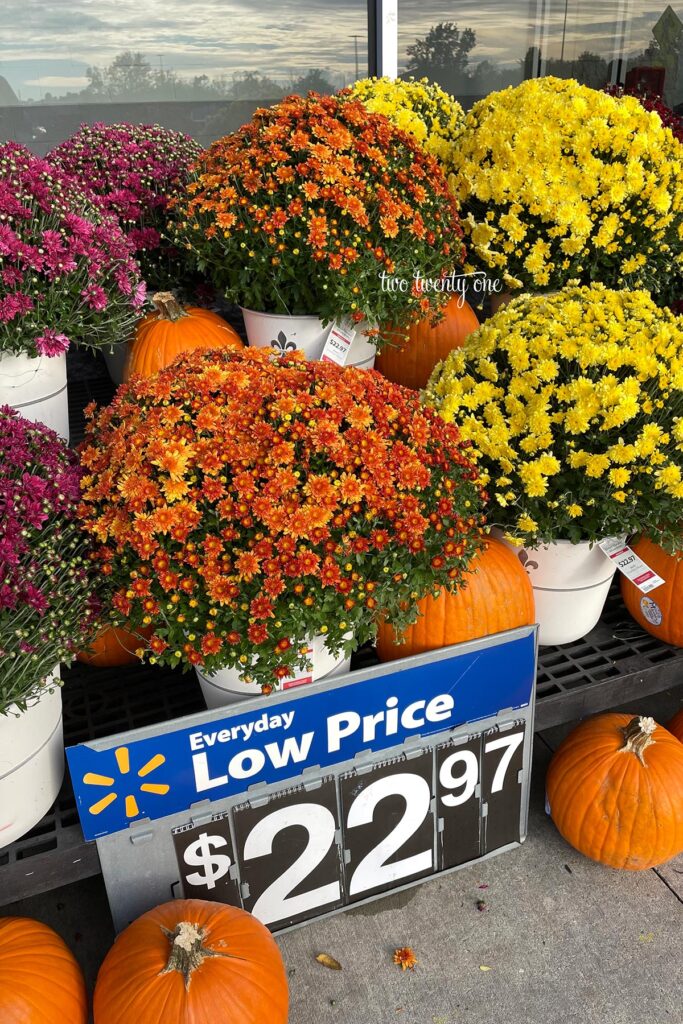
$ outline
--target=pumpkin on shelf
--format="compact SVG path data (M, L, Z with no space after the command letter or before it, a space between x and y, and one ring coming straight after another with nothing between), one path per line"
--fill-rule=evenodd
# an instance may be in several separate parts
M554 823L565 840L587 857L613 868L643 870L660 865L683 852L683 746L670 732L656 724L652 718L607 712L581 723L562 743L553 756L546 778L547 805Z
M473 309L458 296L454 295L445 307L443 319L433 327L428 320L418 322L410 327L407 340L403 335L395 335L392 343L376 355L375 369L392 382L417 390L424 388L436 364L442 361L452 349L461 347L468 336L479 327L479 322Z
M88 1014L86 987L81 970L74 956L61 938L49 926L27 918L7 917L0 919L0 1021L7 1024L87 1024Z
M534 623L535 617L533 590L528 576L514 552L497 540L488 537L485 546L473 559L463 586L454 593L442 590L437 598L428 596L418 603L419 618L397 639L392 624L383 621L378 625L377 652L381 661L389 661Z
M106 626L95 638L91 643L89 648L79 651L77 655L77 661L97 668L118 667L136 664L142 660L135 651L145 646L147 640L152 636L153 627L141 627L138 632L134 633L120 627Z
M225 904L193 899L170 901L142 915L120 934L100 968L94 992L94 1024L192 1024L196 1021L237 1024L286 1024L288 1015L288 985L283 961L274 939L264 925L247 912Z
M242 348L243 344L237 332L221 317L209 310L193 306L183 307L171 292L158 292L151 297L155 310L141 320L130 345L124 375L125 382L134 374L150 377L174 361L180 354L198 349Z
M665 643L678 647L683 647L683 616L680 611L683 600L683 553L671 555L644 535L631 543L631 547L647 566L660 576L666 582L646 595L622 573L620 582L622 598L629 612L642 628Z
M683 745L683 709L682 707L667 724L667 728Z

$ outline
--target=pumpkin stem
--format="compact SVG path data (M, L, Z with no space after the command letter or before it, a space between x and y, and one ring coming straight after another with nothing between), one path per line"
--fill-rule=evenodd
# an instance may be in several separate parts
M158 292L153 295L151 300L161 319L174 322L187 315L183 308L171 292Z
M168 962L160 974L164 974L177 971L183 975L186 990L189 990L192 974L207 958L227 955L212 950L202 945L206 934L205 930L189 922L183 921L178 924L173 932L162 927L162 931L172 944Z
M643 753L647 747L656 742L652 737L657 725L652 717L635 716L623 730L625 742L619 751L635 753L641 763L645 765Z

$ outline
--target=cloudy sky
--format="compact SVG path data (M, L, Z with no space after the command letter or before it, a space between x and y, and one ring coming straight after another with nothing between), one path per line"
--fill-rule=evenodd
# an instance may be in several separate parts
M354 35L358 36L361 74L366 60L366 0L106 0L2 0L2 36L0 40L0 71L22 99L39 98L49 89L54 95L86 85L84 74L87 65L106 65L123 49L141 50L154 66L170 67L186 77L204 73L214 77L251 69L283 81L315 67L351 82L355 70ZM439 21L452 20L477 32L477 46L471 57L509 65L520 59L534 39L534 24L540 11L546 11L547 53L559 56L565 11L565 0L456 0L399 0L399 50L404 60L406 47ZM626 51L637 52L649 41L651 28L666 5L664 0L567 0L565 57L570 58L586 48L613 57L615 23L627 13L631 31ZM674 0L673 7L683 18L683 0Z

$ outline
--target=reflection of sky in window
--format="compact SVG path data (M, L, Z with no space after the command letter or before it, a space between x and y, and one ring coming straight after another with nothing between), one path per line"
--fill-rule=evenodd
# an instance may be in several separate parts
M246 71L262 73L282 83L318 67L339 86L355 78L354 33L357 37L361 75L367 68L367 17L365 0L234 0L1 0L0 73L24 99L37 99L49 91L55 94L78 90L86 85L85 71L88 65L108 65L118 53L129 49L142 52L154 68L173 69L185 78L204 74L216 78Z
M513 66L523 57L529 46L539 41L536 29L540 18L545 20L545 57L560 58L563 33L565 38L564 58L570 60L587 50L611 60L624 38L626 54L642 51L651 40L651 29L667 6L666 0L598 0L494 0L452 0L448 2L425 2L421 0L399 0L399 65L404 68L407 61L405 50L417 37L424 37L431 26L444 21L454 21L460 30L471 27L476 33L477 43L470 55L471 64L486 59L492 63ZM683 1L672 5L683 21Z
M2 35L0 39L0 72L23 99L37 99L50 90L55 95L84 88L87 65L107 66L121 50L140 50L155 68L172 69L185 78L203 74L216 78L246 71L259 72L283 84L313 68L320 68L337 86L354 79L355 66L354 35L358 36L360 71L366 73L366 0L202 0L2 0ZM405 66L405 48L440 21L455 21L461 29L469 27L476 31L477 43L469 58L472 64L486 59L499 66L514 67L538 37L534 27L545 11L544 56L559 57L566 10L565 59L573 59L586 49L610 59L615 54L615 25L628 19L627 54L641 51L651 39L651 29L667 4L663 0L540 0L399 0L399 60ZM683 19L683 1L672 4Z

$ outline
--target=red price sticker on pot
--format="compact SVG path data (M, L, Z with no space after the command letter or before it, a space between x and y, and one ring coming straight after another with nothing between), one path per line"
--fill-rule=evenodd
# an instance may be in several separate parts
M357 333L347 320L341 324L333 323L322 353L321 361L330 361L342 366L346 364L352 343Z
M624 537L611 537L600 542L599 546L605 555L616 564L617 569L625 575L642 593L647 593L664 584L665 580L655 573L627 544Z

